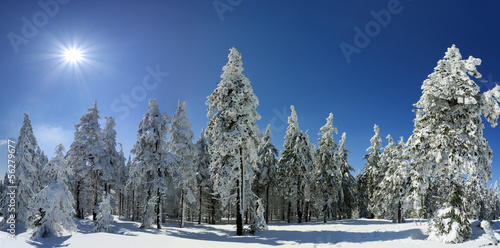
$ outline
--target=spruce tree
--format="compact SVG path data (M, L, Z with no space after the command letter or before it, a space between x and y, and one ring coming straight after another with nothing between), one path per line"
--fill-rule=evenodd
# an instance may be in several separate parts
M199 188L198 197L199 200L198 205L199 209L198 216L198 224L201 224L203 213L203 208L204 204L207 205L203 200L205 199L209 201L211 200L211 191L212 185L210 179L210 174L209 169L210 159L209 146L207 138L205 136L205 130L206 129L202 128L199 137L194 145L196 150L194 160L196 171L197 184Z
M169 117L160 113L158 102L154 99L149 100L148 110L139 124L137 135L137 140L131 152L135 156L133 159L130 177L133 182L134 189L136 193L137 202L137 206L143 206L142 213L142 223L141 228L150 228L156 221L156 228L161 229L161 202L162 192L166 187L165 179L168 172L167 167L165 144L166 136L168 129Z
M39 181L42 170L45 166L43 156L35 138L28 114L24 114L24 118L23 125L20 131L20 135L17 142L14 157L15 155L14 161L16 166L15 175L15 182L17 186L16 194L16 221L29 225L28 215L27 215L30 209L29 206L30 201L40 192L42 186L40 181Z
M69 176L74 172L63 158L64 146L61 144L55 148L56 157L50 161L50 165L47 171L47 175L52 181L32 198L29 204L29 209L27 214L30 225L35 228L32 237L34 239L44 238L53 235L58 236L62 235L64 230L72 231L76 230L76 226L73 220L73 215L75 214L74 203L74 199L69 189L68 184Z
M196 200L193 192L197 189L194 159L195 148L192 142L193 137L193 133L191 130L191 124L187 117L187 111L185 102L178 101L178 107L172 118L169 133L171 134L170 139L167 145L170 152L176 156L177 156L178 165L177 169L179 177L176 180L178 186L181 190L181 215L180 228L184 226L186 211L186 205L193 203Z
M423 213L435 211L435 218L429 222L429 229L431 236L449 243L456 243L463 242L471 233L470 224L467 220L464 195L464 186L466 182L466 177L476 178L480 181L487 181L491 179L491 162L492 152L483 134L484 125L480 115L483 115L495 127L500 110L497 102L500 98L500 87L498 86L483 94L479 91L479 87L470 77L482 77L475 67L481 64L481 60L473 57L464 60L457 48L453 45L445 54L444 58L440 60L434 70L422 84L422 96L416 104L413 135L409 138L407 151L412 164L411 180L412 184L409 190L409 197L416 212ZM429 200L435 203L435 209L428 209ZM445 225L440 224L443 218L448 220Z
M374 214L369 210L369 206L372 205L373 198L374 194L377 190L377 186L381 179L382 175L381 168L379 168L378 163L380 160L381 153L380 148L382 146L381 141L382 141L379 134L379 128L375 123L374 128L375 135L370 139L370 146L366 150L368 154L364 156L364 160L366 160L366 164L362 174L359 179L358 186L358 197L359 217L372 218L374 217Z
M288 119L289 124L285 136L284 149L278 161L277 176L279 183L280 192L285 199L288 209L288 215L287 219L289 223L291 220L292 207L296 206L297 219L298 223L301 223L304 215L304 209L307 203L310 199L311 194L310 190L314 183L314 175L313 175L315 160L315 146L310 143L310 139L308 134L299 129L298 118L293 105L291 107L292 114Z
M255 172L254 191L260 198L262 193L265 194L265 207L261 205L260 207L265 211L265 220L267 224L269 221L269 209L270 193L271 187L275 185L274 179L276 175L276 171L277 157L279 153L278 149L271 143L271 126L270 123L267 127L265 132L261 134L261 140L258 151L259 160L257 164L258 169Z
M402 223L405 215L404 206L406 194L406 190L409 184L410 168L408 161L404 155L405 143L402 136L396 146L389 134L388 137L388 145L385 147L379 162L379 167L386 167L385 174L382 180L378 185L378 190L374 195L373 211L378 218L383 218L390 219L398 223Z
M220 195L223 206L227 205L230 197L236 190L236 213L237 235L243 235L243 215L254 195L251 190L254 170L258 161L257 152L259 141L259 132L256 122L260 117L256 110L259 102L253 91L249 79L242 74L243 69L241 55L235 48L231 48L228 62L223 68L222 79L211 95L207 97L208 113L207 135L211 138L210 152L211 156L210 170L214 189Z
M337 158L336 154L338 147L333 138L334 134L337 134L337 129L333 125L333 115L331 112L327 119L327 123L320 129L318 135L322 136L318 140L318 148L316 152L316 166L315 170L316 178L316 192L319 205L323 213L324 223L326 223L328 218L333 215L339 200L339 194L341 187L341 180L340 171L338 167Z
M77 218L84 218L87 213L91 212L95 221L96 217L96 209L98 200L99 184L102 178L103 170L103 157L105 157L105 152L103 148L101 129L99 123L99 112L97 108L97 101L95 101L93 107L88 109L88 113L84 114L80 119L80 123L75 126L74 140L71 145L69 150L66 155L66 159L74 171L70 181L72 183L71 187L73 192L76 203L76 213Z
M355 178L352 176L351 172L354 171L353 167L348 164L347 158L350 153L345 147L346 141L346 133L344 132L341 137L336 154L336 158L340 173L341 181L341 187L339 196L338 213L338 219L351 219L353 210L357 207L356 200L356 196L355 192L357 187Z

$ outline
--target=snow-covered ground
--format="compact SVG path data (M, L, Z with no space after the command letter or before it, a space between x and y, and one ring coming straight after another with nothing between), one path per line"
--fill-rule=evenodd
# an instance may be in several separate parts
M0 231L0 248L47 247L80 247L84 248L109 247L115 248L160 247L201 247L205 248L214 247L269 247L273 246L290 247L394 247L423 247L427 248L444 247L479 247L490 243L483 230L477 227L478 222L473 222L473 235L467 242L456 245L449 245L433 241L426 241L426 223L420 224L411 220L403 224L394 224L389 221L360 219L344 220L329 223L285 224L273 224L269 226L269 230L255 235L249 235L238 237L234 235L235 226L231 224L213 225L187 223L185 228L179 229L176 223L166 224L161 230L153 229L138 229L139 224L134 222L118 220L116 217L113 227L114 233L96 233L92 232L93 222L89 220L83 220L77 223L78 232L60 237L45 238L42 243L29 240L30 232L19 233L16 240L7 239L7 232ZM496 237L500 239L500 222L495 222L492 227Z

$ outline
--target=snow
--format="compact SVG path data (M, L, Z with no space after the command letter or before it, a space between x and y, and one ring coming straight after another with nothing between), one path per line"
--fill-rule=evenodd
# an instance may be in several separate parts
M168 244L169 247L202 247L206 248L215 247L269 247L273 246L288 247L292 246L297 247L389 247L423 247L430 248L451 247L455 248L470 247L477 247L491 243L491 241L482 229L478 227L478 222L472 222L473 234L469 240L460 244L445 244L440 242L426 240L427 236L425 233L427 226L425 222L421 223L417 220L410 220L402 224L395 224L387 220L351 219L332 222L327 224L319 223L293 224L269 224L269 230L253 235L236 236L234 232L234 224L209 225L205 224L197 225L187 221L185 228L178 228L178 224L173 222L164 224L162 230L152 229L139 229L140 223L120 220L115 215L115 221L111 226L114 233L95 233L92 230L94 222L88 219L78 221L78 232L71 235L67 233L61 237L44 238L41 242L27 240L31 235L30 231L18 235L16 240L8 239L6 231L0 231L0 247L5 248L44 247L69 247L73 248L102 247L118 247L123 248L134 247L159 247ZM500 239L500 221L495 221L491 228L496 239Z

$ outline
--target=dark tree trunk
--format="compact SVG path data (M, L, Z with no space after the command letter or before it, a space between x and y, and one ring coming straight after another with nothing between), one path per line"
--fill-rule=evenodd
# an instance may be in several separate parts
M270 213L269 204L269 186L267 186L266 189L266 200L265 215L265 219L267 225L269 222L269 211Z
M199 189L199 211L198 220L198 224L201 224L202 214L202 186L200 186Z
M402 208L401 203L400 201L398 204L398 214L397 212L398 216L397 223L402 223L402 213L401 206Z
M157 191L157 195L156 212L157 216L156 220L157 224L157 229L161 229L161 213L160 209L161 203L160 190L158 187Z
M77 218L82 219L84 218L81 210L80 201L80 181L77 182L76 191L76 210Z
M94 174L94 181L93 198L93 210L92 208L93 216L93 220L96 221L97 217L96 209L97 205L97 175L95 171Z
M238 179L237 181L237 188L238 186L237 193L236 212L236 219L237 229L236 234L238 235L242 235L243 233L243 220L241 210L241 203L240 205L241 199L239 181Z

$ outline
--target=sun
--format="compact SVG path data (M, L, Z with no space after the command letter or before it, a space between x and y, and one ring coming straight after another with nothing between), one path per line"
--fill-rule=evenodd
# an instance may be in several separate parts
M79 62L82 58L82 54L80 50L76 49L68 49L64 51L64 58L65 58L67 62L71 62L74 63Z

